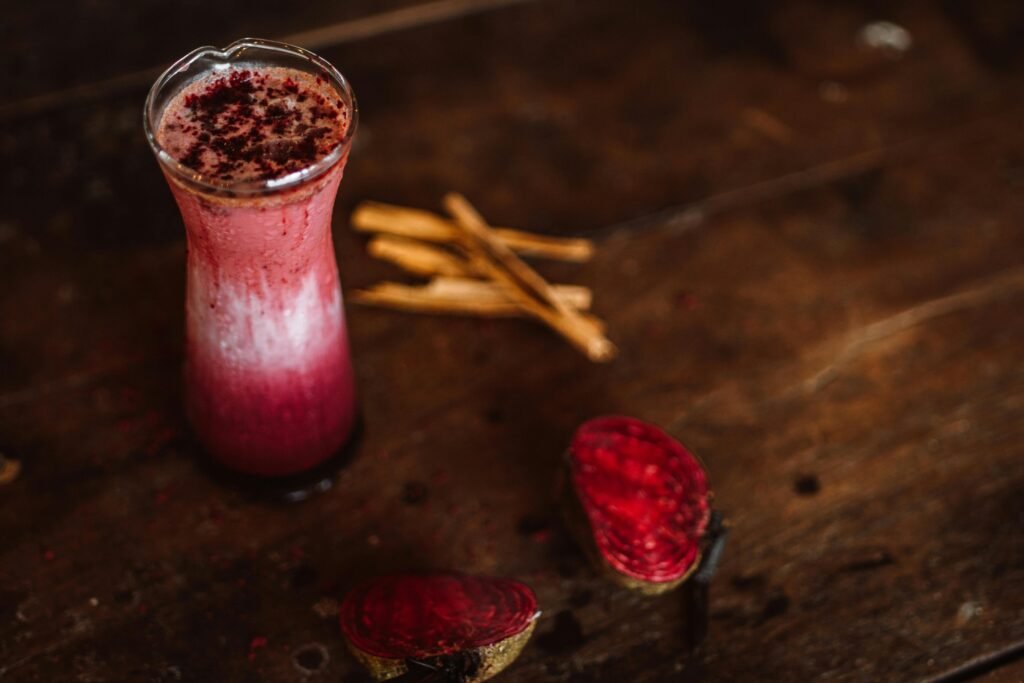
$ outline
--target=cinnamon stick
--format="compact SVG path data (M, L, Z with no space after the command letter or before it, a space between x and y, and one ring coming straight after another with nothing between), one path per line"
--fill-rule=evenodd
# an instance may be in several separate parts
M521 306L509 297L501 285L485 281L456 278L437 278L427 285L419 286L388 282L379 283L367 289L354 292L351 298L357 303L387 307L417 312L462 314L489 317L520 317L526 315ZM592 296L588 288L569 285L554 285L553 288L557 296L568 304L581 309L589 308Z
M376 258L390 262L413 274L425 276L470 277L474 276L471 264L465 260L446 250L408 239L398 238L387 235L382 235L372 238L367 247L368 253Z
M503 283L462 278L444 277L436 277L425 287L439 296L447 296L469 298L484 300L492 299L515 304ZM551 284L553 295L566 305L577 310L588 310L592 303L593 298L591 290L587 287L581 285L563 284Z
M461 241L469 252L479 257L477 263L490 278L504 284L514 300L528 312L547 324L584 352L592 361L605 362L616 356L617 349L592 320L587 319L555 296L550 284L525 263L496 235L466 198L457 193L450 193L443 198L445 206L461 230Z
M359 232L381 233L432 242L451 242L457 239L460 231L451 221L428 211L366 200L357 206L351 217L352 226ZM561 238L538 235L509 228L491 228L498 239L512 250L524 255L576 262L588 261L594 253L594 245L590 240L579 238Z

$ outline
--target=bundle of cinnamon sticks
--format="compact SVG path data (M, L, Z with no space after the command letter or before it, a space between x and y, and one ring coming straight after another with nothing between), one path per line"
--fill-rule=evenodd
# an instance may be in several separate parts
M590 240L544 236L507 228L491 228L464 196L452 192L444 197L444 206L450 218L422 210L374 202L362 202L351 216L354 229L374 234L368 246L370 255L393 263L415 275L430 278L425 286L386 282L353 293L355 302L412 311L497 317L530 316L546 324L596 362L610 361L618 351L604 333L604 322L588 313L593 297L588 287L549 283L519 257L527 256L577 262L589 261L595 249Z

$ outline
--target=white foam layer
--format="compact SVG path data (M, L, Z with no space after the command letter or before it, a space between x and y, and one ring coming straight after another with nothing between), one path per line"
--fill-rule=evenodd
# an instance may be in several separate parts
M264 278L256 290L227 283L216 284L211 276L201 269L193 268L189 276L187 321L189 340L205 353L221 359L226 365L275 369L301 369L319 361L328 348L344 343L344 321L340 291L335 285L322 292L315 273L307 274L298 286L271 288Z

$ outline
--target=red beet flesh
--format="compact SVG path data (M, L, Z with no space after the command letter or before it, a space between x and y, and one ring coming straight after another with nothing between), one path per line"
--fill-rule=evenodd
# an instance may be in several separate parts
M588 421L577 430L570 448L571 481L589 524L598 553L614 570L633 579L651 584L673 582L685 577L699 559L702 539L708 522L710 510L707 479L701 463L679 443L657 427L632 418L609 416Z
M345 598L340 610L341 628L347 639L359 650L378 657L396 659L437 657L466 651L500 642L524 631L537 616L537 601L530 587L513 580L476 577L454 574L395 576L378 578L357 588Z

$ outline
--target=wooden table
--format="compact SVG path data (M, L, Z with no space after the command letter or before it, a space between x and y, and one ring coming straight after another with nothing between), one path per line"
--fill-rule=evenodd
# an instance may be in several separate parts
M10 11L3 48L5 102L0 111L0 446L25 467L19 480L0 488L0 681L365 681L336 627L336 602L355 581L376 573L441 568L519 577L536 588L544 613L533 641L501 681L622 682L777 680L907 681L928 679L1011 647L987 682L1021 681L1024 626L1024 104L1021 100L1024 14L1018 3L579 1L311 2L285 17L279 2L78 3L59 14L45 2ZM367 256L347 217L363 198L437 209L443 191L463 191L492 221L555 234L589 234L599 241L597 258L586 266L538 264L550 279L590 285L622 355L611 365L595 366L545 329L525 321L486 322L347 308L367 429L358 453L329 493L296 507L257 502L205 475L180 408L184 244L179 216L141 133L141 103L155 68L201 43L225 44L245 33L274 37L327 26L320 34L300 36L348 74L361 101L362 124L335 214L335 237L346 289L401 275ZM602 413L626 413L662 424L705 459L720 507L735 526L712 593L710 637L701 667L683 654L679 597L644 598L598 579L562 528L550 495L560 456L578 422ZM910 50L864 46L862 28L887 19L910 31Z

